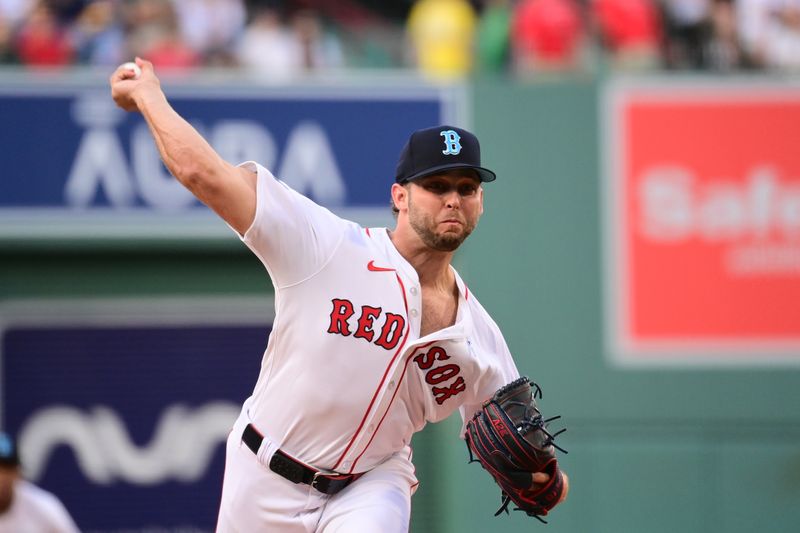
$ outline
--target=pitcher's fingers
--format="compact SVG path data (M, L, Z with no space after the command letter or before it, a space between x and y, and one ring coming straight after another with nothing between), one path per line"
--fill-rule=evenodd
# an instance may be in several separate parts
M121 68L117 68L117 69L113 71L109 78L109 82L112 86L116 81L119 81L123 79L121 76Z
M537 484L544 484L548 482L550 478L550 477L547 473L541 472L535 472L537 473L533 473L533 482Z
M112 84L117 81L122 81L127 79L131 79L135 77L135 72L130 69L124 68L121 64L112 74L109 80Z
M146 60L142 58L137 56L135 59L135 63L142 69L142 72L153 72L154 68L152 62Z

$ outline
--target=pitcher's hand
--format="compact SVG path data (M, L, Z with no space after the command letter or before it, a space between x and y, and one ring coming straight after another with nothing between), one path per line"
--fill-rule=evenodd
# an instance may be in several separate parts
M160 83L154 72L152 63L137 57L134 62L141 68L141 74L138 78L134 71L121 65L112 74L109 80L112 98L119 107L126 111L138 111L141 99L148 94L157 94L161 93Z
M532 473L533 487L536 491L537 490L543 487L547 484L551 477L546 473L542 472ZM563 481L564 485L564 489L557 503L560 503L566 500L569 490L569 479L566 473L562 471Z

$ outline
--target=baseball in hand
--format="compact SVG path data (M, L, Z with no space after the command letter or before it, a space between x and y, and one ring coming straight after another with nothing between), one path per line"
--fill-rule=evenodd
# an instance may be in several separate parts
M128 70L132 70L134 73L134 79L138 79L140 77L141 73L141 69L136 63L132 62L127 62L123 64L119 67Z

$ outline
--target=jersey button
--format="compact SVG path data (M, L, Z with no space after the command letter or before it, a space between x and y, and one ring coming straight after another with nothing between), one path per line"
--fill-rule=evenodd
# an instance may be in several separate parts
M394 388L395 386L395 380L394 382L393 380L389 382L388 387L390 390Z
M410 313L412 317L416 317L418 315L418 311L415 309L411 309Z
M373 433L375 429L375 428L374 424L370 424L368 428L368 432L371 433Z
M417 288L412 286L410 289L410 293L413 295L416 295L418 292Z

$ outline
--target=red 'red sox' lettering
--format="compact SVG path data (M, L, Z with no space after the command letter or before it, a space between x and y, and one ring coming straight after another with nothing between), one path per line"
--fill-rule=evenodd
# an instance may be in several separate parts
M361 338L371 343L378 332L377 338L373 343L387 350L395 348L401 339L405 326L405 318L401 315L389 312L383 313L382 308L365 305L361 306L361 311L357 321L357 327L354 334L351 330L348 320L355 315L355 307L349 300L334 298L332 302L332 308L328 333L349 336L353 334L354 338ZM380 323L379 318L384 315L383 322L380 326L380 330L376 330L375 326Z
M382 310L383 309L364 305L366 306L362 306L362 312L358 322L358 328L353 337L363 338L370 342L371 342L374 336L373 325L375 318L380 316Z
M420 369L425 370L429 370L436 360L446 360L451 357L447 354L445 350L439 347L433 347L425 353L418 354L414 359Z
M463 377L459 376L460 370L459 366L451 363L434 367L434 362L447 360L451 358L442 347L432 347L427 352L421 353L414 357L414 361L421 370L427 371L425 374L425 381L431 385L437 385L457 376L457 378L448 385L443 387L434 386L431 390L437 404L441 405L448 399L466 390L465 383Z
M353 303L348 300L340 299L332 299L333 309L330 316L331 321L328 329L328 333L340 334L346 336L351 335L347 321L354 313Z

